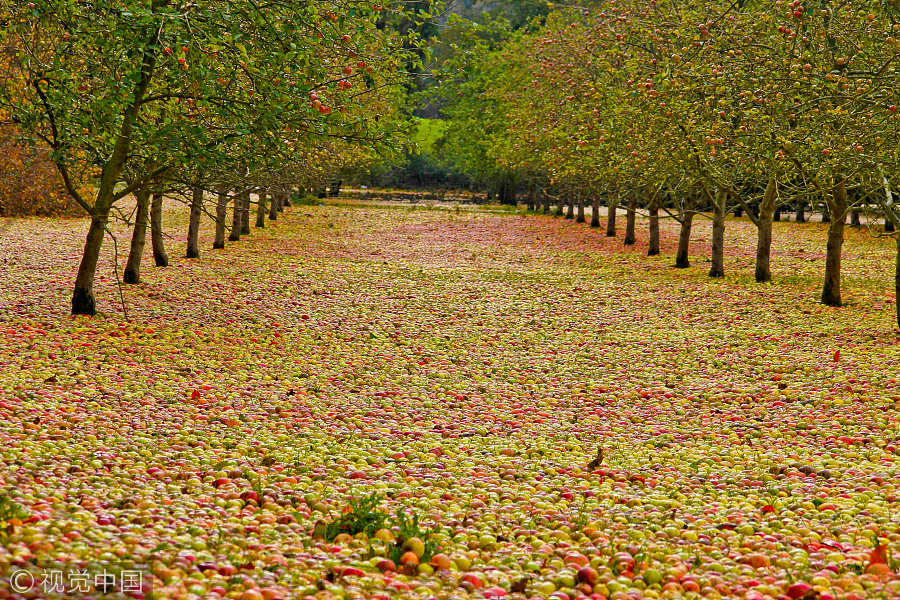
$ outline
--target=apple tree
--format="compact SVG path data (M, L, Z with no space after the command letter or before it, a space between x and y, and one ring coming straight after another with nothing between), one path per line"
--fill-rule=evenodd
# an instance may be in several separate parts
M402 44L377 27L381 6L358 0L322 0L270 3L196 3L178 0L36 0L26 3L1 0L0 5L0 47L9 48L18 77L0 80L0 107L34 144L47 146L69 192L92 218L74 288L72 314L94 314L93 282L102 243L113 205L142 187L187 172L201 175L220 165L235 165L246 156L232 156L238 139L251 138L271 149L285 139L342 139L365 145L386 145L401 133L401 123L368 110L369 98L381 96L405 79L403 69L415 51L415 38L409 35ZM75 186L80 179L94 182L89 192ZM196 175L195 183L210 180Z

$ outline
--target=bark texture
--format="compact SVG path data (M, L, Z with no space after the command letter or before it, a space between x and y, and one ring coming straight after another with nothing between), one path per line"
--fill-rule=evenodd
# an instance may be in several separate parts
M273 221L277 220L278 216L279 208L281 200L281 191L276 191L271 194L271 199L269 213L268 218Z
M233 204L232 224L228 240L232 242L240 241L242 214L240 194L234 196L232 204Z
M885 193L884 198L879 199L885 218L885 231L894 231L900 224L900 218L895 209L893 200L894 196L890 187L890 183L880 167L878 172L880 173ZM900 328L900 236L896 236L895 241L896 246L895 251L895 320L899 330Z
M649 237L648 256L655 256L660 254L659 212L659 203L654 199L650 204L649 209Z
M689 255L689 248L692 225L694 214L691 212L687 212L682 215L681 219L678 246L677 250L675 268L690 268Z
M634 245L636 240L635 236L636 214L636 198L633 197L629 199L626 218L626 232L624 241L624 245Z
M96 311L95 298L93 292L93 282L105 232L107 215L100 215L93 217L84 248L82 258L77 275L73 291L72 304L72 315L94 315Z
M895 300L896 322L900 329L900 235L896 239L895 264Z
M217 195L216 216L216 229L213 249L223 249L225 246L225 233L227 214L228 194L228 187L220 187Z
M725 193L720 191L717 196L713 204L712 235L711 244L711 264L709 273L709 277L720 278L725 277L724 261L725 208L726 198Z
M154 193L152 197L150 212L150 223L152 248L155 265L158 267L167 267L169 263L168 255L165 249L162 227L162 208L164 196L159 193Z
M198 186L193 188L187 243L186 258L199 258L199 229L202 212L203 189Z
M777 183L774 177L770 177L763 199L760 205L759 215L757 219L757 247L755 273L755 280L760 283L771 281L770 260L771 255L772 227L774 210L777 187Z
M241 229L240 231L242 235L248 235L251 233L250 224L250 195L249 191L242 194L241 201Z
M607 207L608 211L606 227L606 237L616 237L616 216L618 205L618 200L610 195L607 202Z
M148 189L143 188L136 191L137 207L129 255L123 274L123 282L127 284L140 284L140 268L144 249L146 242L146 233L149 222L149 207L151 194Z
M825 265L825 278L821 298L822 302L829 306L842 307L841 288L841 256L844 239L844 233L848 200L846 189L843 181L839 181L831 191L829 209L833 217L828 232Z
M265 224L267 195L264 193L260 192L258 196L257 212L256 217L256 221L255 226L258 228L264 228Z

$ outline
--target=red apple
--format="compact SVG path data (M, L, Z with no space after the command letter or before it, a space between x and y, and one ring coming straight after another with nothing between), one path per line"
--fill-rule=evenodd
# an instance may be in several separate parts
M577 574L577 578L580 583L586 583L592 586L597 585L599 577L599 573L594 569L588 566L580 568Z

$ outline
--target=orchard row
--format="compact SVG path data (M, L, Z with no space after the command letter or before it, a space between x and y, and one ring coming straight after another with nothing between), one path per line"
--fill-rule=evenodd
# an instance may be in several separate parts
M478 56L461 57L459 75L439 88L452 122L443 148L457 168L495 181L501 201L510 201L517 190L528 189L528 204L549 206L593 199L595 210L602 201L650 216L651 238L658 239L658 217L675 219L681 226L678 267L688 266L687 250L694 216L705 212L714 222L711 277L724 277L724 216L731 210L747 212L758 233L755 280L769 282L773 219L789 206L802 219L808 206L821 210L830 224L822 303L841 306L841 255L846 221L862 225L862 214L873 235L893 234L899 219L892 195L900 169L897 64L898 11L894 3L859 1L816 4L778 0L748 3L618 0L586 9L560 8L535 27Z
M181 196L193 206L192 233L188 256L197 256L196 225L206 209L202 199L207 192L219 194L215 217L224 228L223 203L234 203L239 212L249 193L262 189L282 197L289 185L320 189L340 168L390 156L405 137L409 121L402 113L409 73L420 65L424 52L414 25L422 19L401 2L380 4L358 0L330 0L242 5L155 0L148 2L71 2L67 0L36 0L30 3L0 2L0 70L0 122L11 123L19 142L52 159L68 192L92 220L72 297L72 314L95 313L93 286L100 250L111 219L122 215L121 200L134 195L138 200L135 240L141 246L145 228L159 224L150 217L151 196Z

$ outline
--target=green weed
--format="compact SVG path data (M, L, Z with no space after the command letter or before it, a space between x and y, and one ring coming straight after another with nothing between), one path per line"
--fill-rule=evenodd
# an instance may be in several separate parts
M332 541L339 535L345 533L352 536L364 534L370 538L381 529L393 530L396 541L388 549L388 557L398 563L404 551L403 546L406 541L412 538L419 538L423 542L425 549L420 561L429 561L437 550L436 535L440 528L425 529L421 527L418 514L408 515L399 507L393 519L378 506L385 496L373 492L370 496L351 500L346 510L338 517L318 528L316 533L321 535L327 541Z

